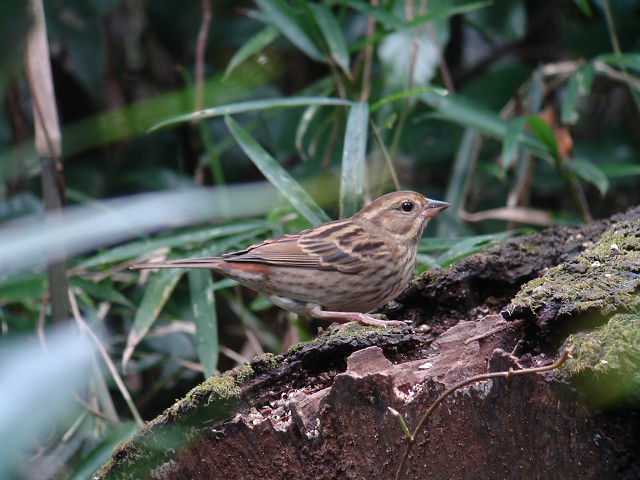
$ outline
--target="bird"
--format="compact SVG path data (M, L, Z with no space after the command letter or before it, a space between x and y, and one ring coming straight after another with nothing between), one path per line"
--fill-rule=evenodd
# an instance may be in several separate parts
M367 314L391 301L407 286L413 274L418 243L430 219L449 206L446 202L428 199L419 193L411 191L396 191L379 197L351 217L326 223L292 234L287 234L252 245L245 249L215 257L180 259L132 265L132 270L176 268L208 269L231 279L267 297L271 302L287 311L317 319L344 324L354 322L364 325L382 327L404 325L401 321L377 319Z

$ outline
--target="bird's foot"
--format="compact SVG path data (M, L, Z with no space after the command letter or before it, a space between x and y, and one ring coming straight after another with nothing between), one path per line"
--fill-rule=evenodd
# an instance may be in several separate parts
M367 325L381 327L385 328L388 327L404 326L408 325L405 322L392 320L384 320L378 319L368 315L356 312L354 315L354 320L358 323L362 325Z
M375 326L384 328L389 327L403 326L407 323L400 321L378 319L366 314L358 312L339 312L322 310L321 306L314 304L307 304L305 308L307 314L312 317L323 320L332 321L343 324L354 322L364 325Z

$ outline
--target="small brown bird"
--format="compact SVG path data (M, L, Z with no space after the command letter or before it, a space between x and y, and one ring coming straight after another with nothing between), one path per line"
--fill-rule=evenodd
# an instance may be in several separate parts
M379 320L365 314L393 300L406 286L413 274L418 242L429 220L450 205L444 202L428 199L418 193L410 191L399 191L382 196L348 219L330 222L293 234L288 234L253 245L244 250L216 257L185 259L135 265L131 269L182 268L210 269L266 296L275 304L286 310L319 319L344 323L352 321L375 326L396 326L404 322Z

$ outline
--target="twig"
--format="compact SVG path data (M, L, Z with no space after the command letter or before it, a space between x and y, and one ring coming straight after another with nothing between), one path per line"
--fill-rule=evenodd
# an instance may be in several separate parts
M101 342L82 317L79 310L75 295L71 289L68 290L69 299L73 316L80 329L85 332L94 343L98 349L114 380L130 410L134 419L141 429L145 424L136 407L122 379L109 355Z
M622 52L612 16L609 0L602 0L602 6L613 50L616 55L622 55ZM632 85L628 85L630 94L634 101L638 111L640 111L640 100L638 96L631 86ZM621 71L626 74L628 73L626 67L622 66Z
M388 151L385 146L378 129L372 119L370 117L370 124L375 137L378 143L386 163L393 182L396 190L401 190L400 183L391 158Z
M457 390L472 383L489 379L498 378L510 378L517 375L523 375L546 372L556 369L563 365L570 357L571 353L571 349L565 349L560 358L552 364L546 366L534 368L518 370L509 369L507 372L496 372L478 375L461 381L444 391L433 403L421 419L412 434L407 437L407 445L402 459L394 479L399 480L402 476L406 467L407 461L417 436L422 430L427 421L438 406L450 395Z
M443 50L439 42L431 20L426 24L427 31L435 47L437 52L440 71L445 88L451 93L455 93L455 86L449 69L444 57ZM426 14L427 7L426 0L424 0L424 11L420 14Z
M503 321L498 323L496 327L488 331L486 331L478 335L469 338L464 341L465 346L466 345L475 341L481 340L501 331L508 327L509 322Z
M204 60L208 33L212 18L211 6L210 5L209 0L201 0L202 17L197 39L197 43L195 53L195 91L196 95L195 102L195 111L202 110L203 104L204 82Z
M30 0L33 24L29 32L25 57L25 63L28 83L34 115L34 125L36 149L41 165L41 181L44 207L46 211L61 213L64 202L64 188L63 165L60 159L62 148L61 133L55 99L44 11L42 0ZM50 296L51 318L53 322L62 322L68 318L68 306L66 300L66 263L63 255L59 255L59 260L49 261L47 269ZM60 254L63 246L55 245L56 254Z
M371 74L373 51L373 44L369 43L364 49L364 57L362 79L362 86L360 98L361 102L366 102L369 97L371 86ZM375 26L376 22L374 17L370 17L368 22L366 35L371 38L375 32ZM374 8L378 6L378 0L371 0L371 4Z
M43 296L39 313L37 327L37 333L38 339L43 351L47 354L47 350L45 334L46 309L49 302L50 292L46 291Z

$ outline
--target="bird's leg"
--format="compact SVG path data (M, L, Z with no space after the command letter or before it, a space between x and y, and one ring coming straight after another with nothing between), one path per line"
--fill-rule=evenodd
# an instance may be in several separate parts
M358 312L347 312L325 311L319 304L307 303L305 307L306 314L311 317L322 320L333 321L344 324L354 321L360 324L380 327L397 326L403 326L407 324L405 322L388 320L386 321L376 319L368 315Z

